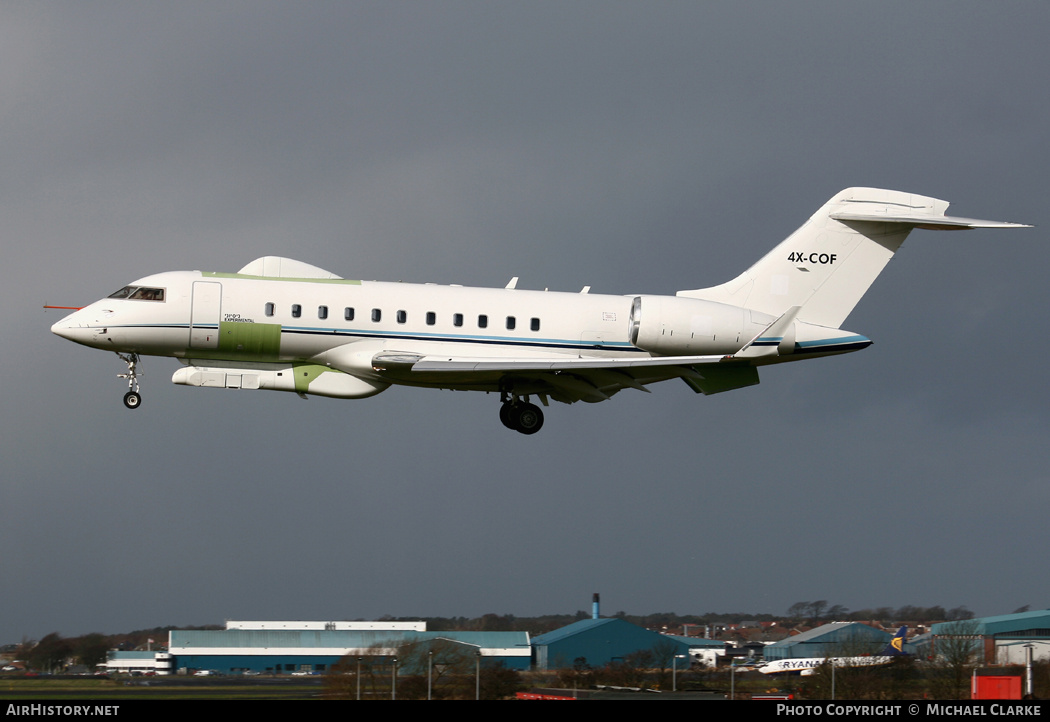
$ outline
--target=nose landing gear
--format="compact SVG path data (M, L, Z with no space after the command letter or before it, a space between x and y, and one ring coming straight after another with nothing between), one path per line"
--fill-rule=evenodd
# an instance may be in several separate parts
M543 424L544 418L541 409L535 405L522 400L506 393L499 413L500 419L504 426L523 434L530 435L539 431Z
M119 378L124 378L128 379L129 391L124 395L123 400L125 406L129 409L135 409L139 407L141 403L141 395L139 392L139 384L137 366L139 359L138 354L134 353L126 355L117 352L118 357L128 365L128 373L118 375Z

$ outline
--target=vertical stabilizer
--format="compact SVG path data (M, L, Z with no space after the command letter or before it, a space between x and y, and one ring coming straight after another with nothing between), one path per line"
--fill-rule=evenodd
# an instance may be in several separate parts
M744 273L727 283L712 288L681 291L676 295L719 302L780 316L793 306L801 306L797 320L838 329L914 227L936 230L1021 227L1022 225L945 216L949 203L933 198L896 191L870 188L848 188L831 199L800 228Z

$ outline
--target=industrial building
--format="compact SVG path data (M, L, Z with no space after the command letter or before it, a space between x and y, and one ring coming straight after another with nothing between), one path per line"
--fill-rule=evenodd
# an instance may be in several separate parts
M479 658L482 665L500 664L511 669L548 669L571 666L581 657L592 668L627 659L634 652L651 651L657 664L684 668L713 654L724 654L724 643L701 639L671 636L650 631L618 618L596 618L577 622L531 640L528 632L426 631L424 622L319 622L277 621L255 622L230 621L223 630L170 630L166 652L111 652L106 662L109 671L166 674L190 674L205 670L225 674L261 673L266 674L326 673L346 657L355 657L387 664L400 654L399 666L407 663L405 651L412 647L439 650L462 648L462 654Z
M136 671L163 674L192 673L205 670L226 674L260 673L281 674L327 672L345 656L380 657L387 663L410 645L461 646L464 655L479 656L482 664L500 664L513 669L528 669L531 661L531 646L528 632L426 632L424 622L229 622L224 630L171 630L167 652L111 652L106 664L109 671Z
M932 625L929 642L930 652L935 655L942 653L945 646L960 641L971 640L982 664L1025 664L1025 647L1031 644L1034 660L1050 659L1050 610L1038 610L1010 614L942 623Z
M894 637L891 633L857 622L833 622L763 647L763 655L768 662L786 659L811 658L842 656L857 656L878 652Z
M542 670L570 667L578 660L582 660L591 667L599 667L612 662L623 662L630 654L642 651L652 651L657 659L666 658L668 667L672 656L681 657L683 668L688 666L696 647L703 646L705 640L669 636L647 630L618 618L598 618L578 621L560 629L533 638L533 660L535 669ZM716 647L725 648L720 642Z

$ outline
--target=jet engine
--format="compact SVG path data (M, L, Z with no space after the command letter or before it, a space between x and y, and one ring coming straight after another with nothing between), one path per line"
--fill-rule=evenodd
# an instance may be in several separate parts
M776 319L768 314L721 303L675 296L639 296L634 298L630 318L630 342L637 347L656 355L710 355L734 353L768 327ZM794 325L790 326L780 348L790 349L794 344Z

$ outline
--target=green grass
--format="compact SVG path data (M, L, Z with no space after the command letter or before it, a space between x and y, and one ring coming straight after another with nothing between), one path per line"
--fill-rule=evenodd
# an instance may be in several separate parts
M291 700L320 699L323 690L319 681L305 682L297 680L274 679L245 681L225 679L219 681L176 677L165 678L93 679L0 678L0 700L11 702L20 700L81 702L93 700L163 700L186 699L229 700Z

